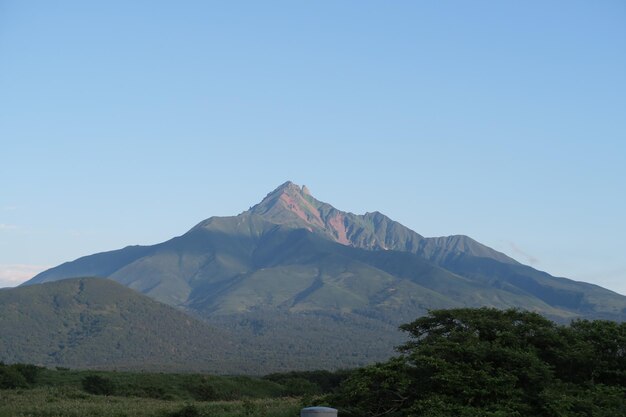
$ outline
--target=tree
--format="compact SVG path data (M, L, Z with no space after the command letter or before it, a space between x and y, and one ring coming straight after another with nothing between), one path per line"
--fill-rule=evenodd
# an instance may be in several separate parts
M29 384L34 384L38 376L44 368L42 367L30 364L24 364L19 363L11 366L20 373L21 373Z
M0 389L7 389L22 388L28 386L27 381L25 377L13 366L5 365L0 363Z
M609 322L576 322L570 327L560 326L535 313L511 309L503 310L481 308L468 309L436 310L400 328L410 335L411 340L398 348L401 355L387 362L360 369L342 385L341 396L335 398L347 415L384 416L419 416L432 417L455 416L597 416L600 409L620 413L626 405L624 382L624 345L619 330L624 326Z
M566 341L566 352L561 352L555 359L557 365L557 376L562 380L579 384L601 384L626 386L626 323L619 323L603 320L576 320L568 327L561 328L562 334Z

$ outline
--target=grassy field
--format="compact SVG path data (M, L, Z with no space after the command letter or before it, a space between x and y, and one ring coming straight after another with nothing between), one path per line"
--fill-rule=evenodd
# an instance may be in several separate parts
M238 417L256 416L263 417L297 417L301 406L301 400L297 398L277 398L249 399L226 401L202 401L164 400L148 398L92 395L71 387L43 387L34 389L0 390L0 417L197 417L203 416Z
M217 376L202 374L183 374L71 370L67 369L48 369L26 365L0 365L0 417L223 417L297 417L302 407L316 405L315 396L331 390L343 375L320 371L301 373L275 374L265 378L241 376Z

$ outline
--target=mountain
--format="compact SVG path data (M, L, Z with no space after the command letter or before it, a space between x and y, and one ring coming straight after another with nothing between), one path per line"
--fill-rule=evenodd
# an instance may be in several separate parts
M483 245L468 237L459 235L446 237L426 238L382 214L378 212L357 215L340 211L328 204L316 200L305 186L300 187L288 181L269 194L258 204L252 207L247 213L260 216L273 223L298 228L303 228L322 235L338 243L368 250L392 250L415 253L429 260L436 262L463 254L478 257L490 258L506 263L516 264L517 262L503 254Z
M87 368L136 368L139 363L143 369L165 370L170 369L204 370L221 373L234 371L246 367L244 355L234 353L242 349L226 331L213 328L171 307L155 301L110 280L93 278L79 278L33 286L0 290L0 361L11 362L25 362L48 366L65 366Z
M211 324L244 338L258 351L269 355L262 359L278 366L321 367L354 366L386 358L401 338L396 329L398 325L436 308L488 306L502 308L517 307L536 311L556 320L565 321L580 317L622 320L626 319L626 297L594 285L554 277L525 265L466 236L427 238L377 212L358 215L344 212L314 198L307 188L287 182L269 194L258 204L237 216L208 218L183 235L153 246L134 246L84 257L42 272L25 285L30 285L85 275L109 278L161 302L177 307Z

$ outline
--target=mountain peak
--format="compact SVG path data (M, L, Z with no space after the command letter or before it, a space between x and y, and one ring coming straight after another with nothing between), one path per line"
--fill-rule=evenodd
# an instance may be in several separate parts
M250 209L248 213L257 215L273 223L298 228L303 228L315 233L322 235L344 245L377 250L398 249L417 250L421 236L378 212L369 213L365 215L357 215L341 211L328 204L314 198L307 187L297 185L288 180L266 196L261 202Z
M252 207L249 212L262 216L274 222L281 224L298 225L302 226L304 224L311 231L311 226L319 228L324 228L324 222L320 215L319 206L321 203L312 197L309 190L304 186L300 186L290 181L287 181L268 194L260 203Z
M310 192L307 187L303 185L302 187L296 184L291 181L286 181L271 192L262 200L261 204L265 201L273 198L280 195L285 194L293 196L300 195L306 195L311 196Z
M291 181L288 180L276 188L272 193L278 191L280 191L290 189L298 189L299 191L300 187L299 186Z

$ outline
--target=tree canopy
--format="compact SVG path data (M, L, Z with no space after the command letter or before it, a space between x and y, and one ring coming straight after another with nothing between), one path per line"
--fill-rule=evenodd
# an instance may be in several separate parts
M346 415L377 417L382 416L421 416L428 417L461 416L507 417L514 416L607 416L626 415L626 324L600 320L578 320L567 326L558 325L537 314L525 310L469 309L436 310L400 328L410 335L410 341L399 347L400 355L388 361L360 369L345 381L336 400Z

